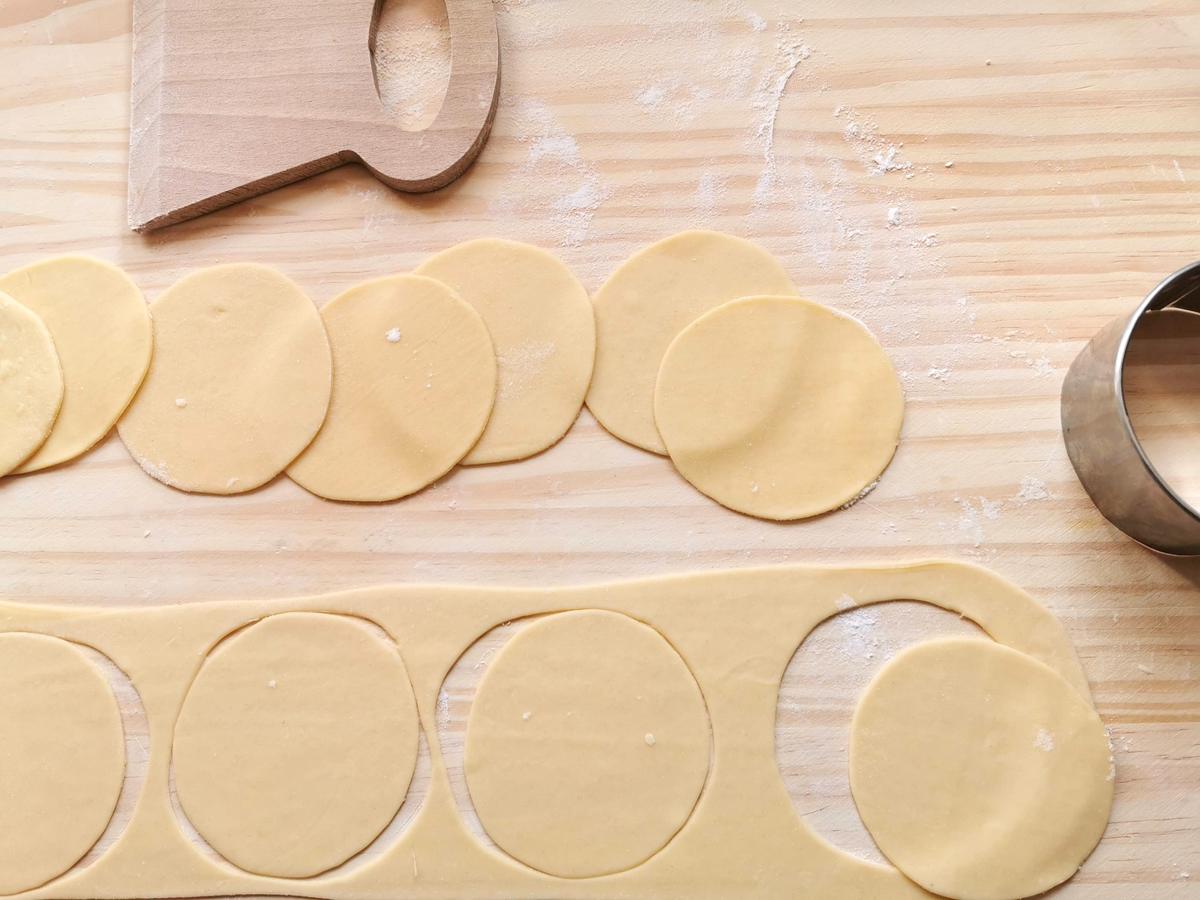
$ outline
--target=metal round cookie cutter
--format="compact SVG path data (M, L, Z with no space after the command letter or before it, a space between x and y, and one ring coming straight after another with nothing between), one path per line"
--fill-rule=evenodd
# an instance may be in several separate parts
M1174 491L1148 459L1134 431L1125 401L1124 372L1127 350L1144 316L1170 309L1200 314L1200 261L1175 272L1159 284L1130 316L1113 321L1096 335L1072 363L1062 388L1062 424L1067 451L1081 483L1102 514L1112 523L1139 543L1161 553L1180 556L1200 556L1200 512ZM1197 448L1196 462L1200 466L1200 448Z

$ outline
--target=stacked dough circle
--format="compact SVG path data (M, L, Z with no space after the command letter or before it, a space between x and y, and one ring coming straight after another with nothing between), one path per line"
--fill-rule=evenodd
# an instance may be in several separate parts
M821 514L851 501L867 489L889 463L898 444L905 403L899 381L883 349L860 322L799 297L780 266L768 253L745 241L713 232L684 232L641 251L621 267L595 297L600 342L588 406L599 421L615 435L646 450L668 453L681 474L701 491L731 509L768 519L791 520Z
M11 393L1 398L0 421L7 433L16 428L26 431L34 445L12 472L29 473L62 463L83 454L108 434L140 386L151 358L152 338L150 321L140 291L121 270L100 261L80 256L64 256L30 265L0 277L0 291L39 317L52 341L61 371L61 405L41 443L35 436L46 429L47 410L52 406L53 376L44 373L50 368L38 328L26 327L19 347L9 344L1 348L0 366L17 368L12 377L25 382L34 393L15 405ZM7 434L0 441L12 450ZM33 388L31 380L41 382L41 388ZM0 474L8 471L0 459ZM30 341L42 349L31 349Z
M309 444L325 419L330 393L330 349L317 310L303 292L281 273L260 265L236 264L211 268L187 276L151 304L157 350L144 385L118 428L123 442L145 471L157 479L180 490L231 495L255 489L278 475Z
M30 456L44 443L60 410L64 390L61 366L49 331L35 313L0 292L0 475L9 473Z
M334 500L377 501L396 499L419 490L447 473L476 443L488 420L495 394L496 362L488 332L478 314L441 283L421 276L407 275L381 279L350 289L325 307L322 314L333 351L334 388L328 416L314 442L287 470L291 478L314 494Z
M615 271L594 298L598 341L594 375L586 403L597 420L615 436L636 446L660 454L667 453L654 418L654 388L663 357L675 337L700 315L730 300L755 295L796 295L796 290L781 265L770 254L750 242L729 235L706 231L687 231L668 238L638 252Z
M1113 795L1111 756L1102 724L1090 703L1050 667L1013 649L981 639L957 638L924 642L901 653L876 675L861 700L853 720L850 748L850 785L860 815L881 850L906 876L936 894L963 900L1003 900L1040 894L1072 876L1100 840L1108 821Z
M562 262L536 247L509 241L486 239L467 242L437 254L415 271L443 283L478 311L491 335L498 364L497 396L486 430L462 462L469 465L519 460L541 452L556 443L576 421L592 376L596 339L592 306L586 290Z
M757 297L732 301L700 317L675 337L663 360L654 394L656 423L675 465L685 478L704 493L731 509L768 519L793 520L827 512L853 500L885 469L897 448L905 399L896 374L883 348L859 321L817 304L791 297Z
M175 730L172 759L180 807L201 836L229 862L256 874L293 878L309 877L336 867L369 845L392 821L407 793L417 759L419 726L411 685L396 646L363 621L336 615L300 612L271 616L226 639L208 656L185 698Z
M529 624L502 649L480 683L469 717L466 748L466 776L471 800L486 831L501 848L525 864L554 876L584 878L623 871L641 864L667 844L691 816L709 770L710 731L706 709L698 686L682 658L658 632L622 614L585 610L554 615Z
M590 303L585 289L560 260L535 247L497 239L472 240L437 254L410 275L394 275L354 286L319 310L297 285L274 269L252 264L223 265L187 275L152 303L153 333L141 295L119 270L93 260L66 256L0 278L0 287L45 321L17 324L23 312L0 306L1 363L21 369L19 379L0 383L0 414L8 427L0 442L0 470L31 471L77 455L96 443L124 413L118 428L128 450L147 473L178 490L237 495L260 487L284 472L313 494L338 501L384 502L417 493L456 466L516 461L548 449L568 431L585 402L608 431L637 447L670 456L680 473L698 489L734 511L785 521L817 515L855 500L888 465L899 440L904 401L897 376L878 341L857 321L800 298L780 263L749 241L716 232L688 231L646 247L620 266ZM48 340L58 348L64 385L57 421L53 362Z
M0 826L0 895L10 895L35 888L69 870L97 842L113 815L125 775L124 738L118 705L103 675L76 646L54 637L9 632L0 637Z

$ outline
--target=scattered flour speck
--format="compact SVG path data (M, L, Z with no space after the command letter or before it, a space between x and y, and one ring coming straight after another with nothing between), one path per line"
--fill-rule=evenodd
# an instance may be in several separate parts
M555 355L557 348L553 342L528 341L500 355L497 360L499 373L498 398L513 397L544 376L547 362Z
M1040 728L1037 733L1034 739L1034 747L1045 752L1052 752L1055 748L1055 742L1052 733L1044 728Z
M879 486L880 479L876 479L865 487L853 498L838 508L841 510L846 510L854 506L865 498Z
M892 172L909 170L913 167L911 163L899 159L900 148L895 144L891 144L875 154L872 159L873 165L870 170L872 175L882 175Z
M1033 476L1027 476L1022 479L1019 490L1016 496L1017 501L1023 503L1050 499L1050 494L1044 481Z

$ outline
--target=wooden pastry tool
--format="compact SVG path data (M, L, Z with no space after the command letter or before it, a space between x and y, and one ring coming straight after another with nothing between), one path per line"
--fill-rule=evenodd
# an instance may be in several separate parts
M493 0L445 0L451 37L451 72L443 107L423 132L404 132L381 103L375 83L371 51L382 0L326 0L317 4L292 0L134 0L128 219L133 230L146 231L186 220L351 161L361 162L386 185L407 192L428 192L450 183L469 166L487 138L495 112L499 81L499 49Z

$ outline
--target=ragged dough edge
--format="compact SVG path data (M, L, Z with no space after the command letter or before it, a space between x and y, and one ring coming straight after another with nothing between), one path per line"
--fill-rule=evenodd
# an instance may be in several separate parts
M842 610L847 595L860 606L893 600L920 600L969 617L995 640L1043 661L1090 700L1086 678L1061 623L1023 591L990 571L966 562L927 561L896 565L768 567L660 576L651 579L554 588L510 588L396 584L303 598L248 601L223 600L171 607L79 609L0 603L0 630L37 630L96 646L126 672L143 696L150 725L151 751L146 783L133 819L113 849L89 867L24 896L115 898L281 893L345 900L391 897L519 897L540 898L783 897L802 891L824 898L929 896L890 867L861 860L826 843L796 813L779 772L774 751L774 722L780 682L789 661L812 628ZM485 848L467 831L454 806L436 726L437 696L446 675L463 651L492 627L523 616L585 608L609 609L640 619L667 637L696 676L711 717L714 745L713 770L691 819L669 845L642 865L622 873L577 881L544 876ZM171 732L183 696L208 648L234 629L277 611L296 610L364 615L396 639L409 673L432 757L433 779L425 805L387 853L345 876L297 881L237 875L216 871L174 827L166 787Z

